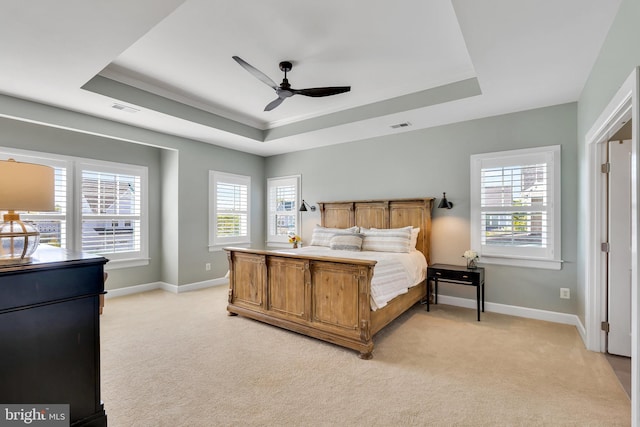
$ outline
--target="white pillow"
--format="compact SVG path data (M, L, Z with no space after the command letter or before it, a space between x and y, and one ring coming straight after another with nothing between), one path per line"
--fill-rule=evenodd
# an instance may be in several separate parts
M410 249L415 249L417 244L418 235L419 235L421 229L418 227L412 227L411 232L411 236ZM385 229L380 229L372 228L372 230L383 230ZM367 230L365 229L363 228L363 230Z
M415 249L417 244L417 241L420 230L420 228L413 227L411 231L411 240L410 247L411 249Z
M345 229L324 227L317 225L313 231L310 246L321 246L330 247L330 241L333 236L338 233L357 233L359 229L357 226L352 227Z
M391 229L360 229L364 237L362 248L363 251L396 252L399 253L406 253L410 252L411 246L412 225L407 227Z

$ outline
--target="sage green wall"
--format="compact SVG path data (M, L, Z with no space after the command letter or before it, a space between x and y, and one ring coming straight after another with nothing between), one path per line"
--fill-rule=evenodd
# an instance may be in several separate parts
M8 119L0 118L0 146L85 158L139 165L148 167L149 191L149 227L150 243L149 247L150 263L146 266L133 268L110 270L107 285L112 286L121 283L129 283L133 284L150 283L160 280L159 270L160 266L160 237L161 224L159 212L160 188L157 184L160 179L161 172L160 165L160 153L158 149L151 147L110 140L100 137Z
M258 247L264 243L264 158L258 156L156 132L7 96L0 95L0 116L18 117L47 126L0 117L0 146L5 146L95 159L143 165L149 167L150 262L149 266L112 270L107 283L108 289L153 283L160 281L177 286L196 283L223 277L229 268L226 254L220 250L213 252L208 251L208 171L215 170L251 176L252 188L251 211L251 241ZM211 263L211 271L205 271L205 263Z
M161 222L164 224L179 224L179 206L177 202L179 191L179 152L175 150L162 149L161 152L161 167L162 171L160 184L162 189L161 208ZM178 226L173 227L165 226L162 230L161 236L162 260L179 260L180 235ZM175 284L179 283L179 262L161 262L161 281L167 283Z
M223 148L212 145L183 140L175 146L179 153L179 164L180 176L177 201L180 207L178 226L180 237L180 245L178 253L180 269L179 280L180 284L194 283L210 278L223 278L228 270L228 262L225 251L208 252L208 190L209 170L213 170L249 176L251 177L251 219L250 230L253 247L262 247L264 240L264 195L265 191L264 180L264 161L262 157ZM212 265L211 271L205 271L205 265L209 261Z
M552 145L562 145L562 257L565 262L561 271L486 265L486 301L495 303L567 313L576 313L576 299L559 299L559 288L568 287L573 295L576 290L576 219L577 214L576 149L576 103L562 105L471 121L316 149L268 157L266 161L266 177L302 174L302 196L308 202L354 199L397 198L422 196L441 197L443 190L454 205L453 210L433 209L432 262L463 264L462 254L470 245L469 219L470 215L470 154ZM318 211L303 213L303 241L309 241L313 227L320 220ZM475 299L474 289L444 284L439 288L443 294Z
M587 156L584 143L586 135L604 109L633 70L640 65L640 0L623 0L617 15L610 30L579 99L577 112L578 124L577 140L578 154L579 200L579 211L585 212L588 208L586 197L588 189ZM585 325L585 303L586 283L584 259L583 255L578 257L578 290L577 294L578 314L581 320ZM582 248L586 246L587 237L584 232L586 225L582 216L578 216L578 247Z

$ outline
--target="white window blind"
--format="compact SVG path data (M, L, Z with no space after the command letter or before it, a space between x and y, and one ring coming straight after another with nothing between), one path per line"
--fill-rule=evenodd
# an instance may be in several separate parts
M69 164L65 161L41 156L37 153L20 150L12 150L8 151L0 151L1 158L11 158L17 161L31 163L46 165L54 168L54 188L55 194L54 198L55 208L53 212L19 212L22 220L34 224L40 233L40 243L66 248L67 247L67 181Z
M543 163L518 166L498 167L481 169L482 244L489 246L522 246L544 248L548 247L548 232L547 209L549 208L547 192L547 164Z
M545 268L559 268L560 256L560 189L559 185L560 171L560 146L476 155L472 156L472 194L471 198L472 208L472 233L471 240L473 248L479 251L482 262L506 263L515 265L519 263L504 260L515 259L541 261L530 265L540 267L545 266L544 262L551 261Z
M141 177L136 175L106 172L95 170L85 169L81 171L82 228L81 247L83 251L91 253L110 254L133 252L141 251Z
M60 162L49 162L49 166L54 167L54 191L55 209L51 212L31 212L21 215L23 220L28 220L35 224L40 233L40 243L58 247L68 248L67 237L67 192L67 185L68 175L66 166L58 166Z
M210 171L210 187L212 193L210 197L210 246L232 243L249 243L249 205L250 177L219 172Z
M299 234L298 220L299 218L299 198L300 176L293 176L291 177L271 178L267 180L268 200L268 242L288 242L288 238L290 234Z

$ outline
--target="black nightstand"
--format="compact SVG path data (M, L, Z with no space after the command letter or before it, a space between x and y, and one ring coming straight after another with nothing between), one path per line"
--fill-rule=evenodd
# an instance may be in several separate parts
M428 281L434 281L434 304L437 304L438 284L439 281L450 283L472 286L476 286L477 312L477 320L480 321L480 311L484 312L484 279L485 273L483 267L478 267L474 269L469 269L463 266L443 264L435 264L427 267L427 311L429 311L430 305L431 288Z

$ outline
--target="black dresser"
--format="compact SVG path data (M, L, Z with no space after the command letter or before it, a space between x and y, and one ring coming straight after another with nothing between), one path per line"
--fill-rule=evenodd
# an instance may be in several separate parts
M107 420L100 394L100 355L99 298L104 292L104 264L108 261L103 257L73 253L62 249L41 245L34 255L32 263L18 266L0 266L0 404L69 404L70 424L74 426L107 426Z

